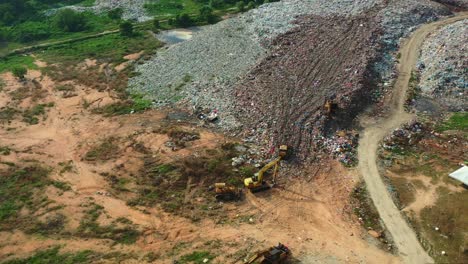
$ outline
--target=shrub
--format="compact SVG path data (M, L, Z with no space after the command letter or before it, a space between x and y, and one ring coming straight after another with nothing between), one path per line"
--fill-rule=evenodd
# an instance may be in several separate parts
M120 20L122 17L123 13L123 9L121 8L117 8L110 10L108 13L108 17L114 20Z
M21 42L23 43L45 39L49 37L51 33L50 28L46 23L41 22L37 22L27 21L29 22L22 23L14 27L11 32L9 39L13 39L11 40Z
M236 6L239 12L244 12L245 10L245 6L243 1L240 1L236 3Z
M74 11L70 9L63 9L57 13L55 19L57 27L64 31L69 32L77 32L85 30L87 25L86 17L82 14L78 12Z
M12 69L12 71L13 75L18 78L20 79L24 79L24 75L27 73L27 69L25 67L21 66L17 66Z
M191 17L187 14L183 14L181 15L177 15L175 19L175 25L181 27L189 27L195 24Z
M130 37L133 36L133 29L134 31L133 25L130 21L126 21L120 24L120 31L122 36Z

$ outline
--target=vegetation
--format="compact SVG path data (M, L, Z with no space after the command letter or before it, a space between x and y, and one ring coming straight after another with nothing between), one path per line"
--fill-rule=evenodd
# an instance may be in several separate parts
M46 107L51 107L55 104L51 103L48 103L50 104L40 104L36 105L33 107L24 111L23 114L23 121L31 125L38 124L39 122L38 116L44 115L46 111Z
M121 8L117 8L110 10L108 13L108 17L114 20L120 20L122 17L123 13L123 9Z
M460 113L455 113L447 120L437 127L437 130L441 132L443 131L452 130L458 130L468 132L468 113L464 112L458 112Z
M351 198L353 198L353 203L355 204L354 209L354 213L361 219L363 227L367 229L371 228L372 229L382 233L383 229L380 223L380 217L368 193L364 183L363 182L355 188L351 194Z
M151 54L158 48L162 46L162 43L154 40L154 38L147 33L141 33L139 32L134 34L132 38L128 38L117 34L113 34L77 42L50 47L38 56L47 62L54 63L58 63L75 64L83 61L84 59L91 58L97 59L102 61L119 63L124 61L123 57L128 54L144 51L147 54Z
M0 73L6 72L7 71L11 71L16 68L22 67L30 69L36 69L37 67L34 63L34 58L30 56L22 56L14 55L4 58L0 58Z
M23 259L13 259L2 263L5 264L29 264L52 263L62 263L73 264L90 263L92 257L94 253L91 251L87 250L74 253L60 253L60 247L56 245L55 247L48 249L36 252L33 256Z
M24 77L27 73L27 69L25 67L19 66L17 66L12 69L12 71L13 75L18 78L20 79L24 79Z
M194 252L182 256L178 262L182 264L187 263L202 264L207 262L203 261L206 259L211 260L215 257L208 252L206 251L194 251Z
M130 37L134 35L134 29L133 24L129 21L125 21L120 24L120 31L121 35L126 37Z
M57 27L65 32L76 32L83 31L87 28L87 23L85 15L81 13L74 11L70 9L63 9L58 12L55 17L55 20Z
M93 110L94 113L98 113L107 116L122 115L126 114L142 112L146 110L151 108L152 104L151 100L145 99L143 95L139 94L129 94L130 99L124 101L118 102L101 107Z
M433 255L437 263L468 263L468 255L463 252L466 251L466 237L465 233L468 226L468 213L466 210L466 201L468 198L468 193L465 191L455 193L445 188L438 188L438 198L435 204L432 206L424 208L421 212L421 217L420 226L429 239L432 246ZM440 251L446 251L446 256L440 255ZM434 229L438 227L438 232Z
M52 202L40 191L50 185L63 187L67 185L48 178L50 169L35 163L21 167L18 167L14 164L10 164L10 168L6 170L1 171L0 184L0 231L7 230L11 230L14 228L21 229L30 233L34 233L40 231L43 235L48 234L57 233L63 226L65 219L58 215L47 217L45 222L39 222L35 214L40 208L44 208ZM47 208L46 212L51 212L60 208L60 206L56 206ZM32 213L19 213L25 207L26 211Z
M97 145L96 145L89 150L85 155L85 160L90 161L104 161L109 160L116 157L118 154L119 150L118 143L118 139L114 137L109 137L104 139Z
M242 182L240 176L232 170L231 159L239 153L234 149L235 144L227 144L219 149L209 149L202 153L196 156L188 156L179 161L171 163L161 163L156 156L148 155L144 160L144 165L140 170L136 179L138 197L130 199L127 203L132 206L142 205L145 206L154 206L158 204L165 210L189 218L194 221L198 221L203 215L207 215L211 216L220 208L211 192L207 188L217 182L229 182L234 185L241 186ZM203 197L207 201L203 204L192 204L190 197ZM193 190L187 191L188 186L189 186L199 186ZM171 129L166 132L171 133Z
M112 222L110 225L102 226L98 223L98 219L103 212L103 207L92 202L89 206L88 210L85 211L85 216L81 221L77 231L79 236L114 240L117 243L126 244L130 244L135 243L140 234L140 232L133 227L133 223L129 220L125 218L119 218Z

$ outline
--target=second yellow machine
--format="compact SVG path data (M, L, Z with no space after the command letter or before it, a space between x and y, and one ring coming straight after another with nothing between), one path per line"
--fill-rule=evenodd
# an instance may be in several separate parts
M288 153L288 147L285 145L280 145L279 150L278 157L267 164L257 173L252 177L244 179L244 185L252 192L257 192L269 189L273 187L276 183L276 180L281 160L285 159ZM270 168L274 168L273 173L272 182L271 184L264 181L264 175Z

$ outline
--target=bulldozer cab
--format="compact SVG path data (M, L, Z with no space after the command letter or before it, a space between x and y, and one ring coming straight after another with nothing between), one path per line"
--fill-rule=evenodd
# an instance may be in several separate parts
M285 159L288 155L288 149L287 145L281 145L279 148L279 155L278 153L279 157L281 157L283 159Z

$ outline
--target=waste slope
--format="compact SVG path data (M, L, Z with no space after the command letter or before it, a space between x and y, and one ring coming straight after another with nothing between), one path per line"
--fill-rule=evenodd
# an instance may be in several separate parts
M235 94L239 118L252 134L258 136L257 140L261 142L269 141L271 145L286 144L301 152L296 152L299 158L306 158L309 153L319 147L315 138L327 124L336 126L339 122L341 127L348 125L360 108L368 103L371 88L370 82L371 78L369 69L376 56L377 40L379 36L379 25L370 16L349 18L337 16L331 19L317 16L307 16L297 21L299 27L277 39L274 44L275 48L268 57L255 67L244 80L235 89ZM325 98L332 98L339 106L334 120L329 119L324 111Z

